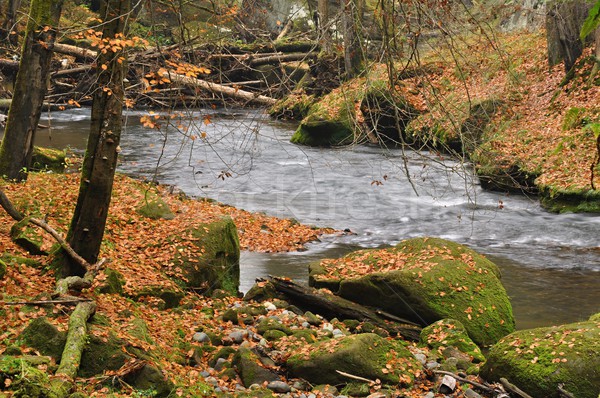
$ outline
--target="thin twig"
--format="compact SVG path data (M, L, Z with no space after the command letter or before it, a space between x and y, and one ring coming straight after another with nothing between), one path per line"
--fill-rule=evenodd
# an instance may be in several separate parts
M371 384L375 384L376 382L372 380L358 376L347 373L342 371L336 370L337 373L343 376L360 381L367 382Z
M571 393L564 389L564 383L563 385L562 383L558 385L558 390L560 395L565 398L575 398L575 396Z

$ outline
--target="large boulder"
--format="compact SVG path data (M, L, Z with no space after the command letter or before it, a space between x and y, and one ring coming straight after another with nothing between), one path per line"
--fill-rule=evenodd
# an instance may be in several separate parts
M401 142L406 124L419 114L412 105L401 95L397 92L391 92L387 87L388 82L386 72L377 70L368 78L357 78L332 91L311 106L307 114L292 137L290 142L311 146L340 146L354 143L386 141Z
M380 379L384 384L395 385L399 383L410 385L416 376L420 373L421 365L413 356L399 341L387 340L373 333L366 333L322 341L303 347L300 352L288 358L287 363L288 370L293 376L302 378L313 384L328 384L335 385L348 383L353 380L339 373L343 372L372 380Z
M481 369L481 374L486 380L494 381L504 377L530 395L537 397L559 397L557 386L563 384L563 388L578 398L597 398L600 388L600 313L586 321L558 326L548 327L519 331L506 336L491 348L487 361Z
M181 270L175 278L185 287L209 293L217 289L221 289L235 295L238 291L240 270L239 266L240 248L237 229L231 218L225 217L212 223L202 224L183 232L181 236L175 238L175 244L176 250L174 260L174 269ZM177 243L185 239L187 245ZM194 247L190 248L190 242Z
M472 340L479 345L491 345L504 336L514 331L514 319L511 305L505 290L500 281L500 273L496 265L481 255L463 245L437 238L416 238L400 242L395 248L357 251L337 260L323 260L320 264L311 266L310 283L317 287L326 287L347 299L365 305L379 308L398 316L426 326L445 317L455 319L463 324Z

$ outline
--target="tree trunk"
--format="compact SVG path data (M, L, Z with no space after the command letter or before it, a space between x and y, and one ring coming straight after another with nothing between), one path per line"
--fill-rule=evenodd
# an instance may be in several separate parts
M578 57L582 54L583 48L583 44L580 39L580 30L587 16L592 4L589 0L552 0L547 4L546 23L548 50L548 61L550 66L554 66L560 62L564 62L565 70L567 72L572 68Z
M126 57L122 49L114 51L100 52L97 71L97 79L95 87L91 115L91 123L86 154L84 158L78 200L66 239L72 248L91 264L95 264L98 258L109 208L122 128L122 105L124 93L123 82L126 71L125 67ZM103 26L103 40L118 40L125 34L130 10L130 0L108 0L102 2L100 14L106 22ZM65 258L63 262L62 276L84 276L85 270L80 265Z
M6 7L4 20L2 21L2 25L3 37L0 37L0 39L8 41L11 45L16 46L18 43L18 36L15 31L16 19L16 15L21 3L21 0L8 0Z
M319 41L322 49L325 54L330 54L333 48L333 44L330 27L330 19L329 4L329 0L318 0L318 27Z
M63 0L32 0L23 49L12 102L8 115L4 136L0 150L0 175L10 179L23 180L27 178L27 170L30 166L33 149L34 136L41 113L43 101L47 91L47 80L49 72L53 46L57 33L55 29L59 21Z
M342 17L344 41L344 54L346 74L347 78L351 79L360 73L362 69L361 28L362 24L363 4L363 0L342 0L343 4L343 12Z

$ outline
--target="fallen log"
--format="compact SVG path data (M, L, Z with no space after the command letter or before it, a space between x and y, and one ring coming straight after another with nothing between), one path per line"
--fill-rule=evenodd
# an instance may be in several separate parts
M258 57L253 59L249 62L250 66L257 66L269 64L274 63L278 63L300 61L304 61L310 59L316 59L319 53L313 52L308 53L302 53L280 54L263 57Z
M393 335L399 335L409 340L418 341L420 337L421 327L409 321L394 316L381 311L374 310L322 290L299 285L287 279L275 277L269 277L269 280L257 279L257 282L270 282L277 291L283 294L290 302L299 307L318 313L326 318L352 319L364 322L369 322L376 326L381 328Z
M81 60L85 60L90 61L96 59L98 53L95 51L80 47L59 43L55 43L53 47L53 51L60 54L69 55Z
M70 393L74 384L74 380L79 369L82 353L86 345L87 337L87 321L95 312L97 304L93 301L79 303L76 307L74 311L70 316L66 343L61 357L61 361L53 379L50 381L49 396L56 398L62 398L67 397Z
M8 59L0 59L0 72L5 73L16 73L18 70L19 66L19 62L17 61L12 60Z
M83 66L69 69L65 69L54 72L51 75L52 78L59 78L73 75L86 72L92 70L90 69L95 69L95 65L87 65Z
M191 77L169 72L163 72L161 76L168 79L172 82L186 85L188 86L200 88L214 93L221 94L226 96L243 100L252 103L269 106L274 105L277 99L261 95L256 95L250 92L222 85Z

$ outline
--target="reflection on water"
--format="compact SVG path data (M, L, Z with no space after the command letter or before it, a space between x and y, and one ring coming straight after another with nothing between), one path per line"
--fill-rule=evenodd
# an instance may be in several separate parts
M295 126L266 119L260 112L235 110L225 114L209 111L187 114L181 119L161 119L162 131L144 128L139 123L140 111L126 113L128 125L123 134L121 171L178 186L190 195L205 196L248 210L263 211L281 217L293 217L305 223L351 229L355 235L324 239L306 252L290 254L244 253L242 257L242 290L248 290L256 277L270 274L287 276L300 280L307 280L306 264L321 258L343 255L352 248L391 245L409 237L429 235L456 240L490 256L503 269L503 281L512 300L519 328L581 320L600 310L600 259L599 244L600 218L595 215L555 215L543 211L535 198L482 191L465 165L430 154L365 146L342 149L327 149L299 147L288 143ZM61 148L67 145L80 150L84 149L89 123L89 110L73 110L54 113L40 123L51 125L51 130L38 134L37 143Z

